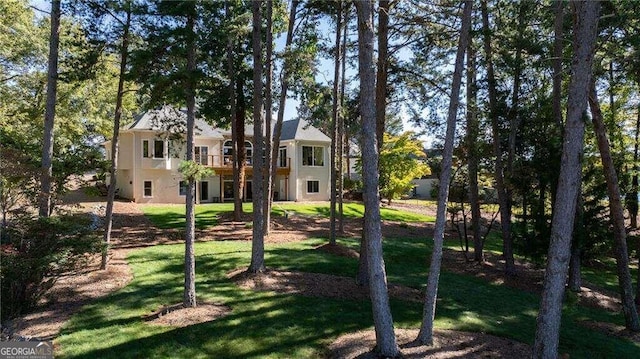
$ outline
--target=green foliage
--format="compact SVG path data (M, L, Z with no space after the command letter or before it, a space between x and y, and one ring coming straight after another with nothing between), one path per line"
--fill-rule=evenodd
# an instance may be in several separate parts
M11 226L4 230L1 244L2 266L0 270L2 303L1 310L3 320L24 313L35 306L42 297L53 285L58 278L65 273L76 268L83 263L87 258L86 254L92 254L99 253L101 245L100 239L90 228L90 222L87 218L65 217L40 218L33 220L29 218L18 221L13 221Z
M212 176L215 172L209 168L194 161L182 161L179 165L178 170L183 176L185 179L189 180L198 181L205 177Z
M413 187L413 180L424 176L430 174L430 168L422 161L426 157L423 151L422 144L415 136L413 132L406 132L398 136L393 136L386 134L379 159L380 177L380 191L382 196L390 201L408 193Z

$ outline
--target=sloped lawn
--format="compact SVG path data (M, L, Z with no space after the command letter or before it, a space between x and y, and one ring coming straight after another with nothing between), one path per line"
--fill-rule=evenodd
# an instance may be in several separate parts
M157 227L163 229L183 228L185 224L185 205L140 205L144 213L153 223ZM290 202L292 203L275 203L272 208L272 215L279 216L289 214L311 216L329 217L329 202L315 203L311 204ZM233 212L233 203L213 203L196 205L196 228L201 229L216 225L221 215ZM381 208L381 219L388 221L417 222L436 222L434 217L388 208ZM364 213L364 206L359 203L345 203L343 207L344 216L349 219L362 218ZM244 203L243 207L244 213L252 213L253 207L251 203Z
M231 314L215 321L182 328L154 326L141 318L163 306L180 302L182 297L183 275L183 246L177 245L151 247L131 252L128 258L134 273L134 280L125 288L84 308L68 322L57 342L56 358L309 358L325 356L325 347L340 334L372 327L371 308L367 301L307 297L243 290L226 277L226 273L236 268L248 266L251 252L250 242L223 241L196 244L197 262L197 288L199 301L222 303L232 308ZM436 327L485 332L532 343L539 296L498 285L492 285L473 277L444 272L441 278ZM577 306L566 306L564 313L560 353L568 353L571 358L640 358L640 346L623 339L608 336L577 324L581 320L604 321L622 324L621 315ZM267 245L266 262L271 268L352 276L356 270L356 259L335 256L313 249L327 241L318 239L292 243ZM425 240L387 239L385 243L385 257L390 281L420 288L426 281L426 270L429 251ZM420 322L422 307L420 303L393 300L392 307L396 327L417 327ZM357 239L341 240L341 244L357 248Z

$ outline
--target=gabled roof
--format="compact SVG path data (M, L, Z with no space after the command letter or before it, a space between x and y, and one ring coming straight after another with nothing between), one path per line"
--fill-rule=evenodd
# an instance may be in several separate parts
M168 131L174 133L186 133L186 113L182 110L177 110L170 106L163 106L162 108L148 111L146 113L136 116L134 122L123 129L125 131ZM281 141L290 140L298 140L324 142L330 142L331 139L307 121L302 119L287 120L282 123ZM196 127L195 136L222 139L231 135L231 130L227 129L215 128L210 125L200 118L196 118L195 123ZM253 136L253 128L250 124L245 127L245 135L250 137Z
M282 126L281 141L288 140L304 140L309 141L330 142L331 139L315 127L308 123L308 121L300 119L294 119L296 120L283 121Z
M141 115L137 115L133 123L124 128L125 131L133 130L166 131L174 133L186 133L186 113L181 110L177 110L169 106L165 106L156 110L151 110ZM221 139L224 138L221 132L210 125L200 118L195 118L195 135L200 137L217 138Z

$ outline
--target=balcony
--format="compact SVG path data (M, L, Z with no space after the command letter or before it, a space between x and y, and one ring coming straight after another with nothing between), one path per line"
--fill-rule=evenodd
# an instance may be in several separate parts
M196 161L199 161L201 164L213 169L217 175L228 175L233 174L233 161L234 159L232 155L207 155L205 161L201 161L205 158L200 159L196 155ZM286 160L286 166L281 166L283 165L282 161L278 160L277 175L290 175L290 170L291 158L287 157ZM252 162L252 158L247 158L245 162L246 164L246 173L251 176L253 169Z

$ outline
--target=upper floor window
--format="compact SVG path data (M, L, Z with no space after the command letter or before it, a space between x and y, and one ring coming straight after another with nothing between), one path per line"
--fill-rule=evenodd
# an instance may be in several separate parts
M208 166L208 147L206 146L195 146L195 162L205 166Z
M165 152L164 150L165 144L163 140L155 140L154 143L154 148L153 157L156 158L164 158L165 156Z
M233 142L230 140L226 140L223 145L223 160L225 165L231 165L233 158L234 153L233 148ZM247 165L251 165L252 161L253 147L251 142L245 140L245 156L246 154L245 162Z
M288 167L287 149L286 146L284 146L279 148L279 152L278 167L284 168Z
M142 154L144 158L148 158L150 157L149 140L143 140L142 143Z
M324 166L324 148L317 146L303 146L302 148L303 166Z

